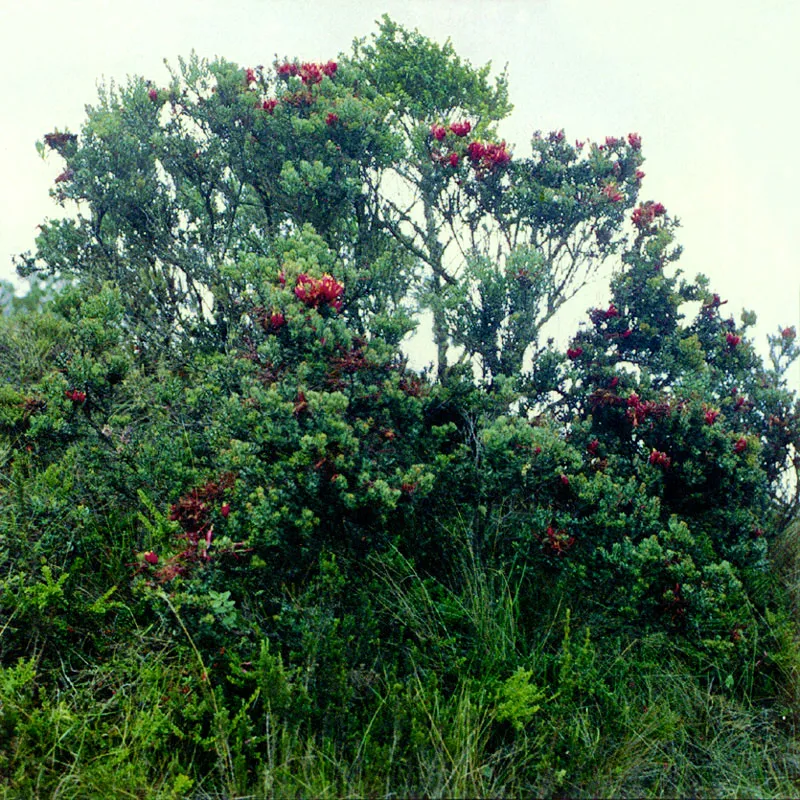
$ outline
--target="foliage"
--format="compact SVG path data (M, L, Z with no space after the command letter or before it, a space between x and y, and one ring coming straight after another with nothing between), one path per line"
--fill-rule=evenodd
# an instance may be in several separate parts
M749 337L753 314L727 318L704 277L686 280L676 268L675 220L659 202L641 199L641 138L636 134L571 145L562 131L533 135L531 158L520 158L498 135L499 124L511 111L506 80L384 17L375 35L338 60L242 68L227 61L182 60L166 88L138 78L103 88L80 134L53 132L40 145L66 162L52 194L75 215L43 224L35 252L19 258L20 273L54 279L21 302L4 290L0 345L0 724L4 740L0 774L9 792L82 796L135 792L167 797L378 794L792 794L797 778L793 715L799 663L795 626L798 406L784 379L798 352L794 328L779 329L765 364ZM604 262L615 265L608 306L592 309L564 352L539 338L542 327ZM427 311L432 315L437 371L415 372L403 354L404 340Z

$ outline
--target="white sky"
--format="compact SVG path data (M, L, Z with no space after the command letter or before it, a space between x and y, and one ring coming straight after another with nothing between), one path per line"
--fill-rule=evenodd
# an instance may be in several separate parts
M643 197L658 200L682 220L683 268L690 276L702 270L735 313L744 306L757 312L762 333L799 320L800 284L795 238L800 229L800 165L795 154L800 78L800 2L793 0L672 0L668 3L631 0L386 0L381 5L359 0L157 0L0 0L0 166L0 278L13 279L11 255L32 248L37 224L58 212L47 193L60 169L58 158L40 161L33 143L55 128L79 131L86 104L95 101L97 80L140 74L159 82L167 80L164 57L173 63L194 49L202 56L221 56L245 66L271 62L275 54L319 61L349 50L353 38L371 35L382 12L438 41L449 37L460 55L477 65L490 60L499 68L508 63L514 115L501 131L524 154L532 131L564 128L568 137L596 139L638 131L646 159ZM599 303L607 296L599 286L593 290Z

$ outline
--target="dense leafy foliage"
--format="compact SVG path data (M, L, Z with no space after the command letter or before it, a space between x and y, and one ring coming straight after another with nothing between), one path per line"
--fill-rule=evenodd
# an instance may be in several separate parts
M768 700L758 747L790 748L774 721L792 697L797 662L787 596L772 553L797 511L798 407L784 377L798 350L793 327L771 337L771 365L764 364L748 335L754 317L727 318L703 276L687 281L676 268L675 221L660 203L642 198L642 143L638 134L570 145L562 131L533 135L531 157L517 157L496 131L510 109L506 81L384 18L376 35L333 63L277 62L269 68L188 59L164 88L140 78L104 89L80 133L49 133L40 147L65 161L52 194L74 214L43 225L34 251L18 260L21 274L48 274L61 282L23 303L6 298L0 349L0 593L4 752L0 776L25 791L42 781L24 765L46 759L75 775L75 793L111 785L114 764L127 763L121 779L173 798L203 791L331 791L493 794L513 792L696 791L703 783L680 749L670 779L649 771L675 724L627 778L607 769L641 723L633 701L663 692L667 702L703 704L713 728L715 702L734 712ZM541 329L605 262L615 265L608 306L592 310L563 353ZM432 317L437 371L414 372L402 349L426 311ZM357 774L304 777L290 765L305 747L324 763L350 763ZM65 692L105 704L80 722L58 698ZM793 776L755 778L743 765L753 791L780 793ZM469 739L480 762L459 773L453 754ZM57 742L45 730L58 708L68 723Z

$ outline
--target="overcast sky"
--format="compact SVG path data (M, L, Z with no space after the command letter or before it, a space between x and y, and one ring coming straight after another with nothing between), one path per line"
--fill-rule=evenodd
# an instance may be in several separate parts
M357 0L167 0L126 3L110 0L0 0L0 102L0 159L3 179L0 197L0 278L12 279L11 255L32 248L37 224L58 212L47 194L61 168L55 156L43 163L33 143L55 127L79 132L86 104L95 101L97 80L140 74L161 83L168 77L163 62L195 50L203 57L223 56L244 66L271 62L275 54L319 61L349 50L354 38L371 35L382 12L436 40L450 38L458 53L476 65L491 61L500 70L507 62L514 113L501 132L524 155L532 131L564 128L569 138L594 139L640 132L646 161L642 196L663 202L682 221L683 269L691 275L703 271L734 312L745 306L758 312L761 332L799 321L800 293L796 241L800 226L800 165L795 155L800 81L800 3L795 0L672 0L668 3L637 0L386 0L381 4ZM606 296L599 286L593 289L598 299Z

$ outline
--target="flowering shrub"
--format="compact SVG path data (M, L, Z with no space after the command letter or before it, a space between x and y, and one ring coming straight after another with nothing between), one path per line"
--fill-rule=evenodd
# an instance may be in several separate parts
M363 730L418 744L419 720L381 717L424 678L449 690L460 680L487 680L502 709L516 697L519 712L487 720L490 741L519 734L530 748L540 693L517 668L520 653L540 653L550 709L571 692L581 710L606 702L614 693L593 668L592 648L565 641L553 656L551 628L565 613L596 631L608 664L619 664L620 644L639 641L733 695L746 685L773 694L784 647L770 625L784 606L770 579L769 547L795 513L799 408L784 379L799 350L795 328L779 327L769 339L771 367L750 343L752 316L722 318L725 303L702 276L691 282L676 273L675 222L661 203L641 199L641 138L635 133L573 144L562 130L534 134L530 158L513 157L495 129L509 109L506 85L386 20L378 36L338 62L284 62L269 70L191 60L157 96L145 80L104 95L79 136L54 132L43 143L67 163L58 196L76 201L78 218L47 222L22 272L46 269L74 280L42 313L4 318L0 368L0 450L10 479L0 486L2 606L16 609L1 641L8 664L32 652L59 677L92 658L91 682L119 636L136 633L152 647L184 647L209 691L168 741L215 765L211 733L229 722L245 759L261 750L264 713L312 742L332 729L367 748ZM603 263L614 265L608 300L592 309L565 349L542 340L542 330L570 295ZM431 315L436 364L424 372L410 369L401 346L425 309Z

